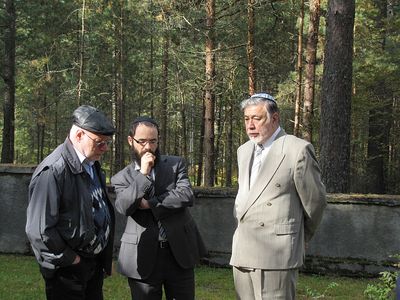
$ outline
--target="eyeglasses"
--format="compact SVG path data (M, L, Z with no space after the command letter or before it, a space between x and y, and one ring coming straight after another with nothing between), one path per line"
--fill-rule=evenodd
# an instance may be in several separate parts
M101 148L105 146L105 145L110 146L112 142L112 139L102 141L98 141L89 136L86 132L83 131L84 134L95 143L96 147Z
M141 139L138 140L132 137L132 138L135 142L139 144L143 147L147 145L145 144L154 145L158 143L158 140L157 139L153 139L149 140Z

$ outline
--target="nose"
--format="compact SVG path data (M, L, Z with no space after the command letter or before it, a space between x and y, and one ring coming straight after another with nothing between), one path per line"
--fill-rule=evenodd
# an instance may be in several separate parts
M254 129L255 127L254 123L252 119L250 119L247 124L247 127L250 129Z
M144 149L148 150L152 148L151 147L150 142L148 142L144 145Z

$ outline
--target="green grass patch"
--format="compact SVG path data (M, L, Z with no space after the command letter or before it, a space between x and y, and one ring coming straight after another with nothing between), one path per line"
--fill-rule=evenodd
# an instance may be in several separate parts
M0 255L0 300L45 300L44 283L39 271L38 266L33 256L5 255ZM366 299L364 292L368 284L373 284L378 281L375 279L349 278L345 277L323 276L300 274L297 290L297 299ZM205 266L200 266L195 269L196 277L196 300L234 300L235 296L231 269L227 268L217 268ZM115 274L104 281L104 296L105 300L130 300L130 294L127 279L115 272Z

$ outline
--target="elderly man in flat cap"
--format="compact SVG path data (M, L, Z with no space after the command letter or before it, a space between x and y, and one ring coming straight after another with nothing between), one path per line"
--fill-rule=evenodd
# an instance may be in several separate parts
M73 124L67 139L39 164L32 177L29 187L29 203L27 211L26 232L40 267L41 273L45 281L47 299L75 299L96 300L103 299L102 287L104 276L111 274L114 227L115 220L113 208L107 196L105 189L105 177L100 166L99 159L108 150L108 146L115 131L113 125L103 113L94 107L84 105L77 108L73 113Z

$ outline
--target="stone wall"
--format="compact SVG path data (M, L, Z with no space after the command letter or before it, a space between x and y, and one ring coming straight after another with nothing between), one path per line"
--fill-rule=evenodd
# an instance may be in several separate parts
M393 264L395 260L390 255L400 254L400 196L378 195L350 195L328 194L328 205L321 224L315 236L308 246L304 271L318 273L331 273L366 276L375 275L384 270L394 270ZM211 264L228 266L230 254L232 237L235 227L232 212L236 189L213 189L195 188L196 200L195 206L191 210L205 241L210 254L206 261ZM26 210L28 199L28 186L34 167L24 166L0 165L0 253L10 253L31 254L30 248L24 230L26 219ZM117 253L125 223L125 217L118 214L115 242ZM114 196L111 187L109 190L112 200Z
M397 261L391 255L400 254L400 196L382 195L328 194L328 205L325 211L321 224L314 237L309 243L306 253L306 264L302 271L317 273L332 273L353 276L373 276L384 270L394 270L393 264ZM236 191L224 189L216 190L195 189L197 201L192 213L197 221L203 236L211 253L210 262L224 265L229 262L231 241L235 226L235 222L232 216L232 209Z
M0 165L0 252L7 253L28 253L30 249L28 240L25 235L26 211L28 200L28 187L30 179L35 167L31 166Z

